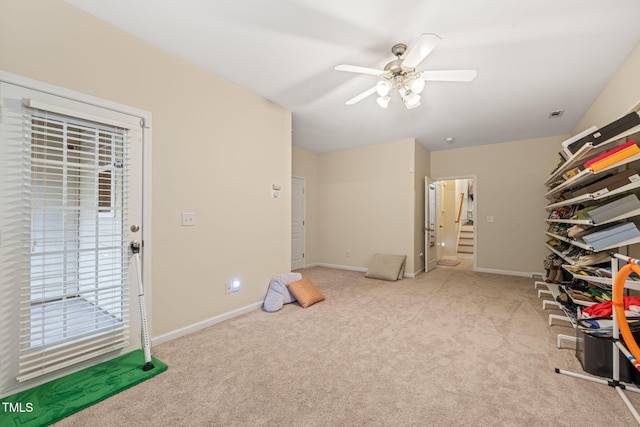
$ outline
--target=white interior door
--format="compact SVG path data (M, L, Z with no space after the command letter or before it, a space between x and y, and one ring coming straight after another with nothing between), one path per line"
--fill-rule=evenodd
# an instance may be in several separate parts
M306 200L305 195L306 189L305 178L301 177L292 177L292 193L291 202L292 206L291 259L291 270L303 269L305 265L305 230Z
M428 177L425 177L425 248L424 252L425 256L425 271L427 272L436 268L438 255L437 240L437 226L436 222L437 216L437 186L435 182Z

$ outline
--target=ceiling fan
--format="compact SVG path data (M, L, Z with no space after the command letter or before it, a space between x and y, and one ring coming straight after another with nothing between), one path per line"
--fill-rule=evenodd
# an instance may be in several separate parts
M449 70L419 71L415 69L420 63L437 45L441 39L438 35L426 33L421 35L416 44L407 52L407 45L399 43L390 48L396 58L385 66L383 70L350 65L337 65L334 70L374 75L383 78L375 86L365 91L346 102L347 105L352 105L377 92L378 96L377 103L385 109L389 105L391 89L397 89L407 109L412 109L420 106L420 94L424 88L426 81L451 81L468 82L473 80L477 74L476 70ZM406 57L402 57L406 52Z

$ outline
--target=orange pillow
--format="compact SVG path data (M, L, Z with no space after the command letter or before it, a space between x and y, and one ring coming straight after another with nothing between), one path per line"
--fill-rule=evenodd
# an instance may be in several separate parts
M302 307L305 308L325 299L323 295L308 278L303 277L301 280L292 282L286 285L288 289Z

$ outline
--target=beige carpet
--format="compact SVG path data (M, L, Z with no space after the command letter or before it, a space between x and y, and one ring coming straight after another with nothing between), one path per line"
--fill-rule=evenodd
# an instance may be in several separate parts
M555 373L554 367L582 373L571 343L565 349L556 349L556 333L574 334L570 327L547 326L548 311L543 311L531 279L477 273L469 271L440 268L412 279L390 282L364 278L364 273L320 268L301 270L325 295L327 300L305 309L291 303L275 314L258 310L154 348L153 355L169 365L169 371L55 424L59 426L504 426L629 426L637 423L613 388ZM626 393L639 409L640 394Z

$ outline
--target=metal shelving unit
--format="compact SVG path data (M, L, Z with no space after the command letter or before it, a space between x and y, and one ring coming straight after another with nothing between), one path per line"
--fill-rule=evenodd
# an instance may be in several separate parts
M620 381L620 352L630 361L635 358L629 352L624 342L620 338L620 334L618 320L614 309L612 315L613 322L612 369L612 376L611 380L605 380L601 378L591 376L572 372L556 368L554 372L609 386L614 388L626 405L640 426L640 415L628 398L625 394L625 391L640 393L640 389L627 385L623 385ZM630 263L640 264L640 261L620 254L612 254L611 258L612 282L614 288L616 285L615 278L619 270L619 264L621 260ZM623 285L626 289L628 281L627 279Z
M548 219L545 221L552 223L562 223L582 225L603 225L630 218L636 216L640 216L640 209L636 209L619 216L606 221L601 222L596 224L591 220L581 220L559 219Z
M560 240L583 249L591 251L595 251L592 246L589 245L584 242L573 239L567 238L550 232L546 232L546 234L558 240ZM606 247L598 250L598 252L604 251L634 244L640 243L640 237L635 238L620 242Z
M578 165L584 160L602 153L609 149L608 144L640 131L640 126L637 126L626 131L595 146L589 142L582 147L571 157L564 163L557 168L543 184L547 186L561 178L562 174L570 170L574 167Z
M551 201L545 208L548 212L564 206L584 205L592 206L594 202L640 189L640 174L632 175L629 184L611 191L604 189L565 200L557 201L557 196L566 190L574 189L582 185L591 183L611 172L618 172L633 162L640 161L640 153L636 154L596 172L590 168L586 168L562 182L564 173L572 170L589 159L597 156L611 149L614 143L640 131L640 126L636 126L594 146L591 142L584 145L561 165L551 173L545 184L549 189L544 196ZM573 279L589 282L600 287L610 287L613 293L615 286L619 286L615 282L620 260L640 264L640 261L618 254L609 254L608 251L618 251L632 245L640 244L640 238L629 239L595 251L593 247L581 240L576 240L547 231L547 235L552 238L578 248L598 254L607 254L607 258L599 257L591 264L601 264L609 261L611 265L611 277L592 276L578 273L571 269L588 267L587 263L578 264L578 260L567 257L563 252L546 243L546 248L566 262L561 268L571 273ZM613 371L611 380L556 369L557 373L565 374L614 387L640 425L640 415L624 394L624 390L640 393L640 389L619 384L620 375L619 353L632 357L620 339L618 325L614 309L613 324ZM576 316L581 316L580 306L587 306L593 303L572 299L574 305L566 307L557 300L560 293L559 284L536 281L535 287L541 286L547 289L538 290L539 297L543 294L549 295L554 301L543 301L543 309L550 305L563 311L563 315L549 314L549 326L554 319L568 322L576 329L585 329L576 321ZM545 221L550 224L557 223L591 226L603 225L627 220L640 216L640 208L599 223L588 220L550 218ZM640 292L640 280L626 279L623 286ZM563 143L563 147L585 136L593 133L593 129L589 129ZM558 334L558 348L562 340L577 342L576 336ZM638 112L640 104L630 111ZM571 307L578 306L574 315Z
M565 200L547 205L546 208L548 210L552 210L559 207L572 205L581 203L586 202L591 202L604 199L610 197L630 191L640 187L640 174L639 176L639 180L626 185L609 192L599 193L592 193L583 195L570 199Z

